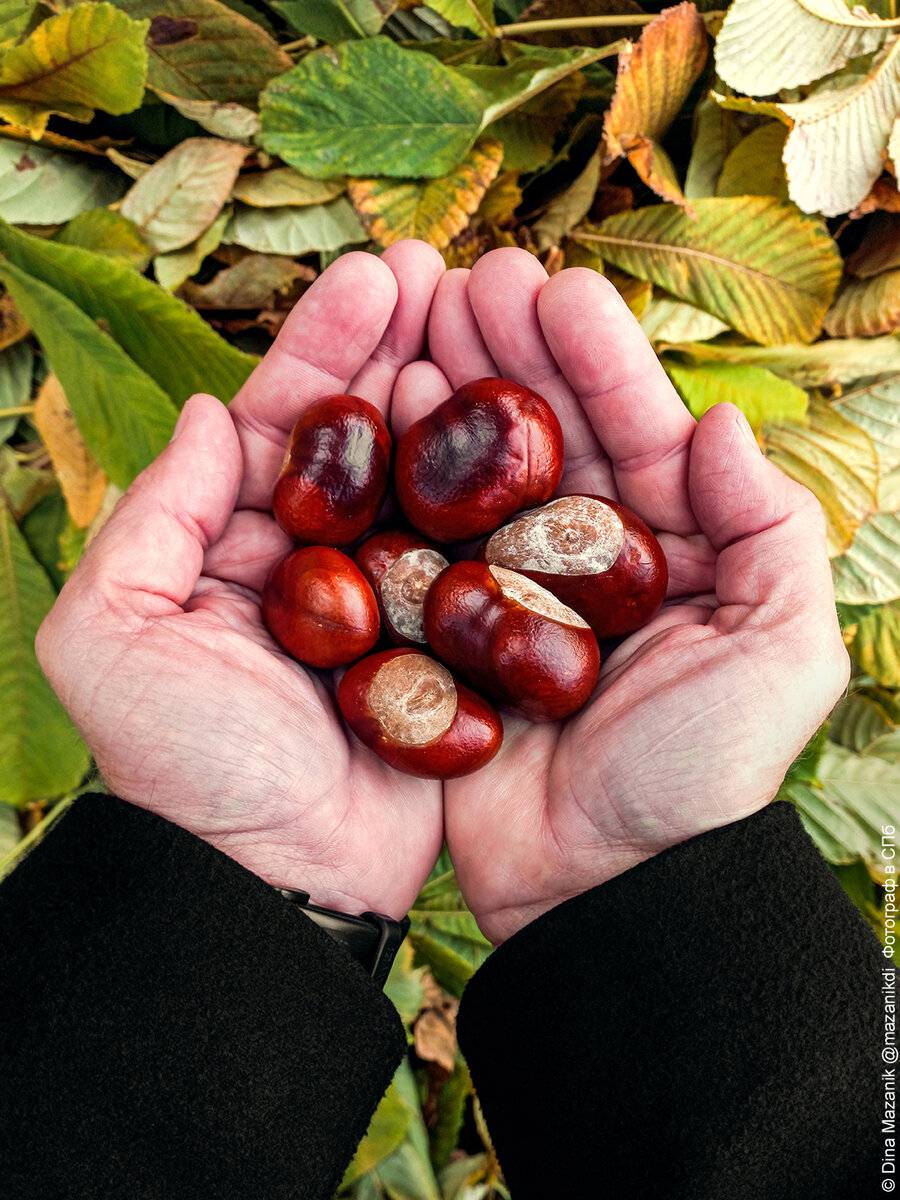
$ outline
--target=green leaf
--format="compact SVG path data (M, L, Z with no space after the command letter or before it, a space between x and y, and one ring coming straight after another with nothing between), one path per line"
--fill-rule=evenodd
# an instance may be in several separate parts
M862 858L874 879L883 878L885 860L881 858L882 826L896 823L900 768L874 755L861 756L830 742L824 748L818 767L816 783L792 782L783 787L782 794L795 803L804 825L825 858L831 863L846 864Z
M758 195L773 196L783 201L788 200L788 185L782 161L782 155L788 130L781 122L772 121L759 126L739 142L727 157L716 185L715 194L721 197L744 195Z
M396 956L384 988L385 993L395 1006L405 1025L412 1024L423 1005L424 997L423 978L426 968L422 966L416 968L413 963L415 953L408 940L404 940Z
M689 353L694 360L744 362L762 366L807 388L831 386L855 382L861 378L900 372L900 339L892 335L870 339L827 339L811 345L787 344L769 347L733 344L696 344L678 346L681 354Z
M27 127L35 138L44 132L49 116L55 112L77 121L88 122L98 108L115 115L130 112L141 104L147 72L147 52L144 42L149 27L146 21L134 21L109 3L82 3L45 20L22 44L6 50L0 62L0 114L7 120Z
M787 421L803 421L809 398L804 390L760 367L725 363L710 363L695 366L682 364L665 355L662 360L667 373L693 415L698 418L715 404L726 401L736 405L743 411L753 429L758 432L764 423Z
M22 806L33 800L57 797L77 786L89 763L88 751L39 668L34 651L34 641L39 625L55 600L55 593L45 573L34 560L6 505L0 505L0 694L4 695L0 711L0 758L4 764L0 777L0 803Z
M717 182L727 155L740 141L741 133L734 118L711 98L706 95L697 106L694 117L694 139L683 190L686 197L690 200L715 196Z
M641 327L650 341L656 343L672 343L702 341L715 337L729 328L726 324L714 316L693 305L670 296L663 292L656 291L640 318Z
M327 204L299 207L291 206L260 209L237 205L223 236L225 244L237 244L258 252L297 256L317 250L322 251L337 250L348 244L366 241L366 233L347 198L342 196Z
M600 181L602 163L601 154L595 153L574 181L560 194L553 198L542 215L532 227L538 250L542 251L559 245L578 223L586 217L593 203Z
M692 221L677 205L658 205L610 216L598 229L583 228L573 235L616 266L710 312L754 340L766 344L812 340L818 333L841 274L841 257L825 226L770 197L733 197L695 200L697 219Z
M394 0L318 0L272 0L271 7L281 14L290 26L298 32L308 34L330 45L335 45L347 39L357 39L375 36L380 32L386 18L396 7Z
M401 1144L409 1126L412 1115L405 1098L399 1090L396 1082L392 1082L373 1115L366 1133L344 1175L341 1187L346 1187L379 1164Z
M34 360L33 348L30 341L24 340L0 351L0 410L15 408L27 403L31 395ZM19 416L4 417L0 416L0 443L4 442L10 437L18 423Z
M877 604L886 603L900 597L900 513L878 513L861 525L846 553L831 562L837 601L848 604Z
M900 466L900 373L888 378L879 378L860 385L845 393L832 405L836 411L866 430L874 444L882 472L888 473Z
M0 217L13 223L42 224L52 225L67 221L86 210L113 203L121 198L128 186L121 173L106 166L102 158L93 159L55 151L41 145L26 145L10 139L1 139L0 144Z
M468 29L479 37L492 37L494 33L494 19L492 0L429 0L429 7L435 10L453 27Z
M165 446L173 430L176 412L168 397L149 375L140 370L115 341L69 299L8 261L0 259L0 276L38 338L50 366L60 380L86 445L111 480L124 489ZM128 268L115 268L132 275Z
M487 126L512 112L570 76L609 55L608 47L585 48L529 46L516 44L508 48L509 61L500 67L477 64L462 64L455 71L477 87L484 97L483 126Z
M856 753L863 753L878 738L895 731L900 714L896 701L890 692L871 689L866 689L851 693L840 703L831 716L829 724L829 735L832 740Z
M0 44L17 40L26 30L38 5L38 0L0 0Z
M859 618L850 651L865 672L885 687L900 688L900 605L894 603L882 605Z
M787 474L812 490L821 503L826 519L830 554L839 554L848 548L864 522L878 507L878 466L874 446L867 433L858 426L827 408L814 407L810 412L809 426L805 429L795 425L768 425L765 432L765 447L769 458ZM843 596L839 599L850 602L849 597Z
M330 178L337 174L434 177L449 172L468 152L481 128L482 98L477 89L462 76L426 54L401 48L385 37L315 51L269 85L261 97L262 146L302 172L316 178Z
M130 266L138 271L143 271L149 263L151 254L149 247L139 234L133 222L120 214L104 208L96 208L79 214L55 234L54 239L58 243L77 246L108 257Z
M236 181L232 193L232 198L250 206L265 208L325 204L341 195L346 189L345 180L309 179L288 166L257 172L241 174Z
M228 345L194 311L130 269L87 250L29 236L0 222L0 252L24 271L59 291L95 321L104 321L116 341L139 368L167 393L178 408L196 391L212 392L227 404L255 366L255 360ZM70 400L73 390L63 383Z
M159 0L116 0L117 6L135 18L151 18L147 46L149 53L147 85L159 92L182 99L235 103L255 110L259 93L269 80L291 66L291 59L258 23L232 10L217 0L166 0L163 6Z
M213 253L221 243L223 235L231 217L231 212L226 208L207 229L191 244L183 248L155 256L153 264L157 282L162 287L172 292L198 271L207 255Z
M139 234L159 253L182 248L195 240L213 223L229 196L248 150L242 144L211 137L186 139L163 156L133 184L121 204L121 213L135 223Z
M451 1154L457 1146L468 1099L473 1089L469 1068L458 1053L452 1074L437 1091L435 1119L429 1130L430 1156L434 1170L439 1173L447 1164Z
M416 951L418 960L426 963L442 987L453 995L460 996L465 983L490 954L492 947L479 930L474 918L466 908L454 874L450 871L427 883L422 889L410 914L411 924L409 938Z
M47 573L55 588L61 589L72 569L71 554L73 547L80 553L86 540L86 530L76 527L70 517L64 495L58 490L38 501L21 520L20 529L33 555ZM66 552L62 549L65 541Z

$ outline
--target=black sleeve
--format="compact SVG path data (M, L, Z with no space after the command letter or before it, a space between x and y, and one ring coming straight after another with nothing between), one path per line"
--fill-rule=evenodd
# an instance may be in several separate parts
M790 804L777 803L753 816L681 844L549 912L501 946L467 985L459 1013L459 1036L514 1200L586 1197L620 1200L854 1200L881 1195L886 1084L893 1102L893 1070L880 1059L885 1042L884 993L894 965L821 858Z
M0 887L0 1192L6 1200L177 1200L239 1197L243 1200L330 1200L406 1047L404 1029L392 1005L347 951L265 883L204 842L161 819L111 797L83 797Z

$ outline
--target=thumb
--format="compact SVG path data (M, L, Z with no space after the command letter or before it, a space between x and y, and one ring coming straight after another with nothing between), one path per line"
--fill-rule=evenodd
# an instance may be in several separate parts
M200 577L205 549L219 538L233 511L242 473L241 447L227 409L211 395L199 394L190 398L181 412L170 444L134 481L95 540L91 544L62 593L57 606L64 611L91 597L108 611L148 617L162 614L187 601Z

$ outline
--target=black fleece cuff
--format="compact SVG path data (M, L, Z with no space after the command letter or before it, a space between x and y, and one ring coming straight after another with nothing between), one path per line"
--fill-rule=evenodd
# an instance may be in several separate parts
M267 884L204 842L168 822L111 797L85 796L0 886L0 1190L8 1200L98 1199L173 1200L189 1197L254 1197L329 1200L407 1046L395 1008L347 952Z
M458 1030L514 1200L569 1196L671 1200L855 1200L881 1194L881 1118L884 1114L882 971L893 965L822 859L790 804L777 803L751 817L680 844L549 912L500 947L467 985L459 1011Z

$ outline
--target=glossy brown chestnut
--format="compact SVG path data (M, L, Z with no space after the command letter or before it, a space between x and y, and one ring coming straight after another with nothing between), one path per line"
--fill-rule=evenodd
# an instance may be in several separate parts
M448 560L418 535L410 532L393 530L381 532L366 540L357 550L354 559L375 592L388 636L395 645L424 645L426 641L422 612L425 596L432 581L448 564Z
M360 740L384 761L397 770L420 777L447 779L470 773L494 758L502 740L502 722L490 704L455 680L448 669L414 648L401 648L373 654L352 666L342 678L338 691L338 704L344 719Z
M559 498L522 516L495 532L485 543L480 554L488 562L521 573L547 589L586 620L599 639L623 636L642 626L658 611L665 597L668 578L666 559L660 544L648 526L627 507L602 496L582 495Z
M262 593L262 612L265 622L276 641L295 658L309 666L329 668L353 662L372 649L379 635L379 618L377 602L371 588L360 570L348 556L330 547L312 546L291 552L274 567L267 580Z
M425 600L425 628L428 641L435 653L486 695L534 721L563 719L581 707L589 698L597 681L600 659L597 641L586 622L546 591L518 573L479 562L459 562L448 567L433 583Z
M438 542L465 542L489 533L523 507L542 503L552 495L560 480L563 463L563 439L559 421L546 401L529 389L506 379L485 378L466 384L424 418L412 425L398 442L395 466L395 484L399 502L409 522L422 534Z
M293 428L281 473L275 485L272 504L274 515L282 528L301 543L344 546L367 532L377 515L388 488L392 441L380 412L359 396L333 395L307 408Z

